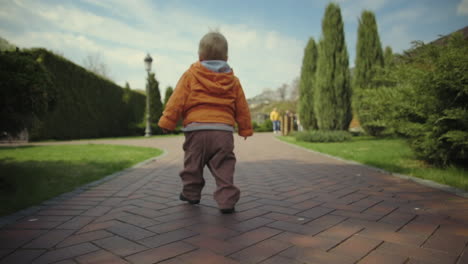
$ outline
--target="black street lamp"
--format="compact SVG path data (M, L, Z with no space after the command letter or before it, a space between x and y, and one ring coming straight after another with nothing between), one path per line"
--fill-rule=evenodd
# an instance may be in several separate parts
M145 137L147 137L151 136L150 116L150 95L149 88L150 90L149 83L149 76L151 69L151 65L153 60L149 54L150 53L148 53L144 60L145 66L146 72L147 70L148 79L146 83L146 107L147 111L146 116L146 122Z

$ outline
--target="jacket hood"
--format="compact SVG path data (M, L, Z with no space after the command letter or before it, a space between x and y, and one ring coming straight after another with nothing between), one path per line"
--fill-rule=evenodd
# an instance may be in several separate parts
M206 88L206 92L216 94L224 94L230 92L233 88L235 86L236 80L232 70L226 62L212 61L205 61L192 64L189 70L205 90ZM215 72L214 70L222 71L220 72ZM207 65L205 67L202 63Z

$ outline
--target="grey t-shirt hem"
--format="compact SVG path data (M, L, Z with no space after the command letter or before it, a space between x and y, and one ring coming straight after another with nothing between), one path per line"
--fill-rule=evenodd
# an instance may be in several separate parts
M218 130L225 131L234 132L234 128L232 126L225 124L208 124L210 123L203 124L197 123L199 124L193 125L190 124L183 128L182 129L183 132L187 132L205 130Z

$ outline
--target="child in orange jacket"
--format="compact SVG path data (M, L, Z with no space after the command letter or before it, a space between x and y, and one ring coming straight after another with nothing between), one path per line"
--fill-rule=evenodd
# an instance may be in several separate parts
M180 199L191 204L196 204L200 202L202 188L204 187L203 169L206 164L215 178L217 186L214 197L222 213L233 213L235 205L240 198L240 190L234 185L233 180L236 158L233 151L234 147L233 137L234 127L237 122L239 135L245 138L253 134L250 113L239 79L234 75L233 71L227 63L228 45L227 41L223 35L217 32L210 32L201 39L199 45L199 61L195 63L183 74L167 104L158 124L165 132L174 130L179 119L183 118L185 141L183 147L185 153L184 158L184 169L179 173L183 183L183 189L180 195Z

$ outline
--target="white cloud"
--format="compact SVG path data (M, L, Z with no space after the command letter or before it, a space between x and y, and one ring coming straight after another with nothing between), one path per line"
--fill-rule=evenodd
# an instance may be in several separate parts
M0 27L0 32L3 36L21 47L39 46L58 51L76 63L81 64L86 55L99 53L110 69L111 75L118 84L123 86L127 80L132 88L143 88L146 76L143 64L144 55L149 52L154 59L153 68L160 83L161 93L169 85L174 86L183 72L197 59L198 41L210 28L219 28L229 41L229 62L241 80L248 97L252 97L267 87L276 88L298 76L305 43L272 30L257 30L246 24L226 24L218 20L198 15L182 8L161 9L150 1L103 1L95 2L86 0L85 4L91 4L106 11L105 15L82 9L78 3L70 4L47 4L29 0L16 1L8 6L12 11L10 17L4 16L0 18L20 27L20 31L13 31ZM21 21L26 15L34 22L34 27Z
M468 15L468 0L461 0L458 6L457 7L457 14L460 15Z

